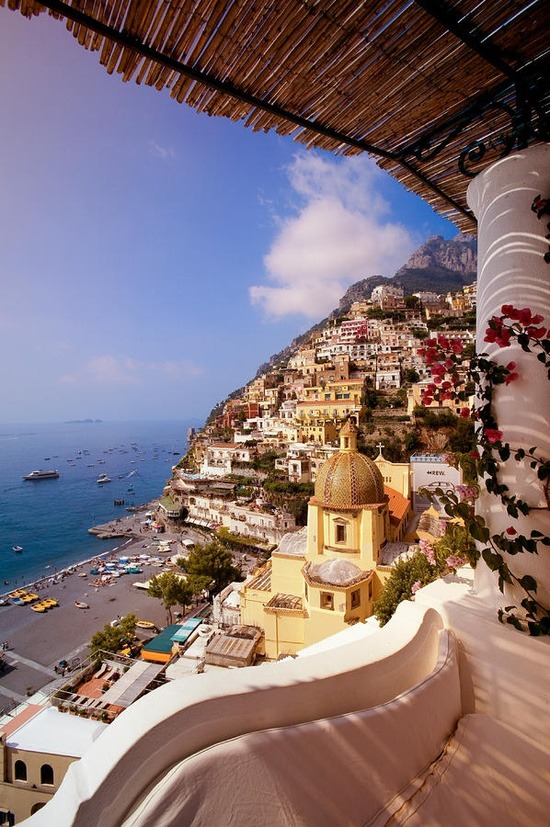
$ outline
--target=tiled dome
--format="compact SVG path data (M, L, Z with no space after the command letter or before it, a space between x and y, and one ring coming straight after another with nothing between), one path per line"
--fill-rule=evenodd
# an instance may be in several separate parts
M382 474L374 462L356 451L355 428L347 422L340 433L342 447L340 451L324 463L319 470L315 484L314 504L333 509L348 509L385 502L384 485Z

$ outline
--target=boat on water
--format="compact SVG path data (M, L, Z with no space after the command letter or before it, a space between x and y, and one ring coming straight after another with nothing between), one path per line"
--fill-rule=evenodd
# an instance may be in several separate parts
M103 473L104 474L100 474L97 480L97 484L105 484L111 482L111 479L107 474Z
M23 547L18 545L14 545L12 548L13 552L18 554L22 553L23 549Z
M90 609L89 604L83 601L79 601L77 599L74 603L75 607L79 608L80 609Z
M59 477L59 471L55 469L56 470L47 470L37 469L32 471L28 475L23 476L23 480L30 481L35 481L45 479L54 479Z

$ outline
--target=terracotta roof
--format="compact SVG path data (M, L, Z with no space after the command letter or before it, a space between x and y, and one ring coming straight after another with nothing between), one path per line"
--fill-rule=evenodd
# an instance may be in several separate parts
M390 513L390 517L401 521L410 508L410 501L399 492L391 487L384 485L384 490L389 499L388 506Z
M345 154L371 152L383 168L465 230L476 226L465 202L466 174L471 174L512 150L547 139L550 80L547 49L549 12L548 0L380 0L282 0L268 3L255 0L210 0L201 4L150 0L70 0L69 4L58 0L0 0L0 4L32 17L48 8L53 16L68 18L67 27L82 46L96 52L107 73L119 73L122 79L169 90L172 97L210 115L224 116L259 131L275 130L307 145Z

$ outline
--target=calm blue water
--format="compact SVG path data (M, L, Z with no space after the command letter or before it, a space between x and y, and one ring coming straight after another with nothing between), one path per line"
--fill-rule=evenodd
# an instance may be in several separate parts
M166 422L49 424L31 425L0 425L0 593L18 584L26 583L119 545L120 541L101 541L87 533L89 527L126 514L125 507L114 506L113 499L124 499L126 506L137 505L160 496L171 471L187 447L187 429L198 422L176 421ZM21 479L33 469L58 469L60 478L33 482ZM113 482L99 486L96 481L100 473L106 473ZM22 554L13 553L12 546L23 546Z

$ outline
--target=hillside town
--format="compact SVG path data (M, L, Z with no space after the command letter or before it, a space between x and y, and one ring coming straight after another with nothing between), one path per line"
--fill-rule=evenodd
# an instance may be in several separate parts
M167 518L179 517L183 509L188 522L210 529L222 527L234 534L254 539L261 545L277 544L286 533L304 526L305 511L299 500L311 494L321 465L338 451L340 428L349 419L358 427L358 448L366 455L408 467L413 479L415 465L426 455L441 455L462 423L457 418L459 410L452 400L421 405L423 390L431 379L430 370L420 352L427 337L450 330L467 347L472 347L475 311L476 283L445 295L424 291L405 297L403 288L386 285L376 287L367 300L353 302L347 314L331 318L283 361L275 363L214 410L203 430L191 434L189 451L176 468L165 489L161 508ZM410 483L403 492L417 508L426 503Z
M202 430L188 433L188 451L173 469L158 503L91 531L102 536L130 536L136 547L90 571L89 588L117 587L115 576L153 566L160 577L192 580L189 557L212 543L232 564L230 577L193 595L194 604L165 624L120 615L91 637L89 655L56 663L50 682L21 705L1 724L7 757L0 784L6 814L35 813L51 799L70 766L117 717L140 698L174 680L306 655L352 626L369 635L382 623L380 601L393 570L443 539L452 520L429 501L427 490L460 490L463 473L449 462L445 450L468 450L473 434L451 399L426 402L424 390L433 378L422 352L430 337L451 336L464 350L473 347L476 282L442 294L385 283L376 283L351 301L260 369L254 379L214 409ZM132 585L151 601L154 576L146 575ZM427 580L437 575L432 565ZM90 605L74 602L83 611Z

